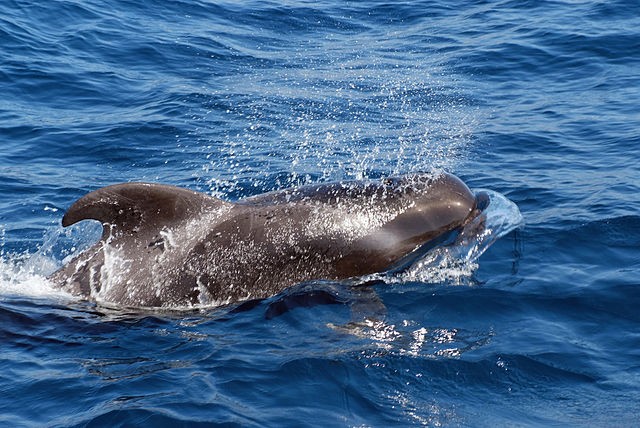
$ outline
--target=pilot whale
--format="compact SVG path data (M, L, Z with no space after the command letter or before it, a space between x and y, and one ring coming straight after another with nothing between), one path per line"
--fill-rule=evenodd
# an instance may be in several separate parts
M112 185L89 193L70 205L61 222L65 227L87 219L97 220L104 226L100 240L48 277L56 287L96 302L131 307L172 307L215 306L272 296L293 285L312 280L344 280L387 271L401 265L428 245L461 228L471 221L479 212L477 198L460 179L448 173L431 174L423 173L371 181L354 181L313 185L281 190L230 202L179 187L148 183L129 183Z

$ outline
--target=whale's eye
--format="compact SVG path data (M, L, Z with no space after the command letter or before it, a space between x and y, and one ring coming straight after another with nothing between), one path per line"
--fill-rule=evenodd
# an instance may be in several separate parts
M158 248L162 251L164 251L165 250L164 239L161 237L157 239L152 241L148 244L148 248L152 249L157 248Z

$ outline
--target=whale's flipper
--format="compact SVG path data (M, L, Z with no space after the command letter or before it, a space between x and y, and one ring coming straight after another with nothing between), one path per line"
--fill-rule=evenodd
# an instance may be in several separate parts
M62 225L65 227L86 219L98 220L105 226L103 235L114 232L119 233L141 233L152 229L156 231L161 228L189 218L207 211L220 208L231 204L207 195L172 186L148 183L125 183L101 188L82 197L71 206L62 219Z

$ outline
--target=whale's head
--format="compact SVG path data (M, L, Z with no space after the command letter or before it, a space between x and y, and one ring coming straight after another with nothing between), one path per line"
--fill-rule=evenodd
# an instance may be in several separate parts
M379 185L366 188L364 193L369 201L374 194L377 202L365 208L381 215L385 220L372 229L363 237L349 245L351 249L349 256L338 262L338 270L343 275L401 270L426 251L436 245L448 242L462 232L467 224L475 224L474 220L478 215L482 208L473 192L458 177L445 173L434 174L422 173L389 178L382 180Z
M386 231L392 234L396 241L408 241L417 244L430 240L446 232L462 227L474 218L478 212L478 201L473 192L458 178L453 175L445 173L435 174L415 174L386 180L384 185L395 190L395 197L405 208L401 213L385 226Z

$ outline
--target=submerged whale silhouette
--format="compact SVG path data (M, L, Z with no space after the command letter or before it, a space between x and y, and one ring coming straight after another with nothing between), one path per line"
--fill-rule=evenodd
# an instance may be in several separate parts
M202 305L219 305L272 296L295 284L311 280L341 280L390 270L402 265L427 245L470 222L478 213L476 198L464 183L453 175L443 173L438 175L416 174L377 181L357 181L306 186L267 193L232 203L200 193L172 186L144 183L130 183L108 186L87 194L72 205L61 220L64 227L86 219L99 220L103 225L103 234L98 242L49 277L58 288L95 301L133 307L172 307Z

